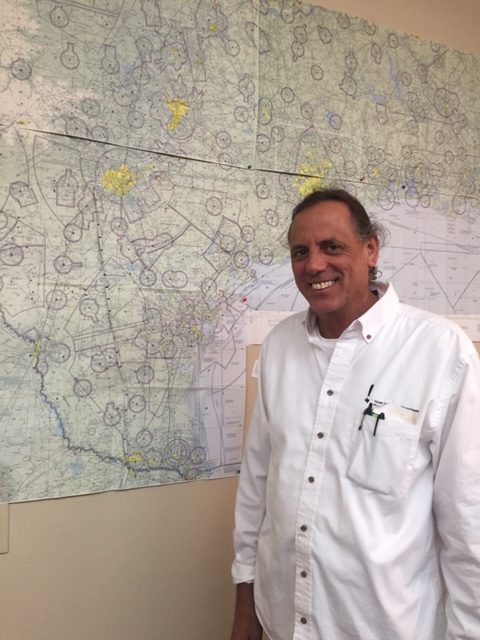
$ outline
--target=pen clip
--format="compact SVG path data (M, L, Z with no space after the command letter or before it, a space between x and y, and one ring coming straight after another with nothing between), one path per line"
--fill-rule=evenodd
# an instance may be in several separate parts
M374 387L374 384L371 384L366 397L365 400L366 403L370 403L370 394L371 394Z
M373 414L372 407L373 406L371 402L370 402L362 414L362 418L360 424L358 428L358 430L362 430L364 420L366 415L371 415Z
M384 420L385 418L385 414L382 412L378 414L374 414L376 415L376 419L374 428L373 432L373 436L376 436L377 428L380 420Z

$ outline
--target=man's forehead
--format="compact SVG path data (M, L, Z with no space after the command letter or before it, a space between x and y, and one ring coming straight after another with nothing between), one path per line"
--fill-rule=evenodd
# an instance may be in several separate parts
M351 218L352 216L351 212L347 204L343 202L335 200L325 200L313 204L299 211L296 215L294 219L303 215L308 214L316 216L328 216L330 215L335 216L341 219Z
M290 229L290 238L293 233L300 233L303 231L314 231L318 233L323 233L334 236L356 234L356 229L354 220L348 206L341 202L331 201L325 201L304 209L297 213L292 221Z

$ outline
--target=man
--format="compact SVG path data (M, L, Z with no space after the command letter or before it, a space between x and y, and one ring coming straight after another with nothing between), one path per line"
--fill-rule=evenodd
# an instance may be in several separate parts
M263 629L270 640L480 640L480 362L474 347L460 329L443 318L400 303L392 286L374 282L379 246L379 230L356 199L340 189L312 193L294 209L288 236L295 284L309 303L309 310L290 317L277 325L262 345L258 395L249 430L236 503L234 580L238 585L232 640L260 640Z

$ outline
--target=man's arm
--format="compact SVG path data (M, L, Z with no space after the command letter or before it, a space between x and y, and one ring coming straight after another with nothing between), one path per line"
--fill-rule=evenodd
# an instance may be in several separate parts
M250 422L242 464L235 508L235 520L234 541L235 557L232 567L233 580L237 585L235 615L231 640L259 640L262 636L262 629L255 612L253 580L255 576L258 536L266 513L266 493L267 473L270 457L270 447L268 433L268 418L262 391L262 361L260 361L257 395Z
M446 640L478 640L480 627L480 362L477 355L472 355L469 361L458 367L440 415L441 427L438 431L438 438L432 443L436 470L434 485L433 508L441 541L440 556L441 567L447 591L446 610L448 624Z
M231 640L261 640L262 636L262 628L255 612L254 597L254 587L253 583L237 583L234 621L231 636Z

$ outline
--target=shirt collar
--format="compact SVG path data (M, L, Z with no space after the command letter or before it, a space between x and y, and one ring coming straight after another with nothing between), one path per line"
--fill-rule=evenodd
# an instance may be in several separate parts
M367 343L371 342L383 327L395 313L399 303L398 297L393 287L393 285L379 282L375 282L370 284L370 289L379 296L379 300L362 315L357 319L342 333L341 337L352 337L360 332L363 338ZM319 335L315 314L308 308L305 319L305 327L308 339L311 340Z

